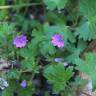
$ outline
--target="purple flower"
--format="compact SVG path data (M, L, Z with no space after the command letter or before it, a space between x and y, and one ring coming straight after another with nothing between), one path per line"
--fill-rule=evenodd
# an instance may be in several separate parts
M62 48L64 45L63 36L60 34L55 34L54 36L53 34L52 41L53 46L58 46L56 47Z
M16 37L15 37L13 41L13 43L17 48L21 48L25 46L27 42L27 37L24 35L20 35Z
M20 85L21 85L22 88L25 88L27 85L26 80L23 80Z

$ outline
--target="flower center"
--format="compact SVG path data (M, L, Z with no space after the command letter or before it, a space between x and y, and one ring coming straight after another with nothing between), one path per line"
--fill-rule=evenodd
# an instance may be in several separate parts
M58 37L57 41L60 42L62 41L62 38L60 37Z
M19 42L22 42L22 38L20 36L18 39Z

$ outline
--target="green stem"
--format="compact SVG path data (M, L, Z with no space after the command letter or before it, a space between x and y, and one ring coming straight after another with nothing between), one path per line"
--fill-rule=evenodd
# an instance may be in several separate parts
M34 71L33 74L31 76L30 83L32 81L35 75Z
M7 9L14 8L18 8L30 6L42 5L42 3L28 3L30 4L26 4L14 5L10 5L0 6L0 9Z
M17 49L16 52L16 59L19 61L20 49Z
M87 96L93 96L83 91L81 91L81 93Z
M25 8L24 17L28 9L28 7ZM30 2L30 0L27 0L28 5Z

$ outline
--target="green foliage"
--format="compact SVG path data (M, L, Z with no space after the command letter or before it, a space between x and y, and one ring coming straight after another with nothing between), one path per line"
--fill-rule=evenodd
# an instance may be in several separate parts
M39 0L4 0L0 0L0 54L0 58L2 58L10 65L9 67L6 63L7 68L1 68L2 64L0 62L0 75L8 80L9 86L2 91L2 96L13 96L14 92L17 93L17 96L33 96L34 93L39 93L36 91L40 90L41 93L42 91L42 96L46 94L50 95L49 90L45 90L48 86L42 84L43 80L46 84L47 80L52 89L52 93L59 93L65 96L76 96L76 92L78 87L79 86L82 90L86 82L83 82L82 78L76 78L73 73L74 73L74 69L76 67L77 70L86 74L87 74L92 81L93 85L93 89L96 89L96 73L95 75L96 67L96 54L91 52L85 54L85 58L80 58L80 57L84 51L85 51L88 46L89 42L90 40L90 42L96 39L96 5L96 1L94 0ZM23 35L27 37L27 41L26 45L21 48L16 48L18 47L13 44L14 39L19 35ZM58 46L54 46L52 42L53 36L58 34L62 35L62 40L60 41L64 41L64 45L63 48L59 48ZM22 88L20 84L22 80L26 80L27 83L26 88ZM56 42L60 42L59 39L61 39L61 38L57 38ZM18 41L20 42L22 41L19 37ZM68 63L67 67L63 64ZM72 83L71 78L71 76L74 80ZM76 66L74 67L72 64L76 64ZM37 84L40 88L37 89ZM34 83L35 79L37 81ZM10 8L12 9L7 9ZM42 77L44 76L45 78ZM40 84L37 83L39 82Z
M82 38L85 40L89 40L94 37L90 37L90 33L91 33L88 26L88 22L85 23L81 25L81 26L77 28L76 35L79 35L79 38L83 39ZM94 35L93 34L93 36L94 36Z
M87 16L87 19L95 18L96 14L96 10L93 10L96 8L96 4L95 0L91 0L89 3L89 0L79 0L79 3L80 7L79 5L80 12L82 12L83 13L86 18Z
M77 47L75 46L73 44L71 45L71 44L67 45L67 47L66 47L69 52L71 53L66 57L66 60L68 60L70 62L74 64L75 63L75 59L79 58L80 55L83 50L86 48L86 42L83 41L81 40L78 41ZM74 58L75 58L75 59Z
M12 52L14 49L11 43L12 43L13 35L14 34L15 36L15 23L1 22L0 25L0 56L1 54L2 58L6 58L6 59L11 56L12 56L13 52ZM8 55L9 55L9 56L8 57Z
M33 51L29 48L22 48L24 49L20 50L20 55L24 58L26 59L22 60L21 64L21 68L24 70L27 70L28 72L28 70L33 72L38 73L39 67L36 61L35 60L35 55L37 55L33 53L35 52L31 52Z
M68 80L72 77L73 74L72 69L73 71L72 67L70 67L65 70L64 65L62 64L57 64L55 65L51 65L47 66L44 70L44 75L48 81L49 83L53 85L53 89L55 93L57 93L64 90L66 88Z
M96 39L96 33L94 32L94 28L92 28L92 23L88 22L85 22L85 23L79 26L76 31L76 35L79 35L79 38L85 40L85 41L89 40L89 41L93 39ZM94 25L93 27L95 27Z
M60 9L64 8L66 4L68 1L69 0L44 0L44 2L47 6L48 9L53 10L56 8Z
M66 19L65 18L63 15L55 13L55 12L48 11L45 16L46 16L46 20L53 23L58 24L64 24Z
M20 56L21 56L26 59L30 58L30 56L33 56L31 58L34 57L34 53L32 52L30 48L22 48L22 50L20 50Z
M85 59L84 60L80 59L81 58L76 59L77 69L82 72L88 75L90 79L91 78L92 79L93 87L93 89L96 89L96 82L95 84L96 80L96 74L92 74L95 73L96 69L95 70L96 66L96 54L94 53L86 53L85 55Z
M79 9L80 9L80 11L88 21L88 22L82 25L82 27L80 28L79 32L80 32L80 30L83 30L85 26L85 32L83 31L81 32L82 35L82 32L84 33L87 34L83 36L84 39L84 36L85 36L85 38L89 38L87 40L90 40L90 39L96 39L96 10L94 10L96 8L96 3L95 0L92 0L90 2L88 0L79 0L80 2L79 2L80 8ZM82 36L79 36L82 37ZM90 29L90 30L89 29ZM89 31L88 30L89 30ZM88 35L89 34L89 35ZM87 35L87 36L86 36Z
M16 92L18 92L18 96L25 96L23 95L28 96L33 95L34 91L34 85L33 87L31 83L28 87L27 85L27 88L23 89L23 88L20 87L22 86L18 86L17 89L20 89Z
M56 51L54 47L53 45L52 47L52 43L49 41L45 41L44 43L44 41L40 44L39 48L40 46L40 51L43 55L47 56L47 54L54 54Z
M16 87L16 85L14 81L12 80L10 81L9 82L10 86L7 88L2 92L2 96L13 96L13 93Z
M13 69L9 71L7 75L6 73L6 77L9 79L19 79L20 78L20 74L19 70L15 69Z
M44 39L45 41L45 38L43 33L44 32L40 30L42 29L37 30L35 28L32 32L32 36L34 37L31 42L28 46L31 51L32 51L33 55L33 56L37 56L37 55L40 51L39 50L39 46Z
M38 73L39 67L35 61L34 62L34 58L32 59L33 58L29 59L26 59L21 62L21 67L24 71L25 70L29 71L27 70L32 71L34 71L32 72Z
M33 95L34 91L34 89L31 83L28 87L27 85L27 89L26 87L25 89L20 86L19 84L20 83L13 80L12 79L9 83L10 86L7 88L2 92L2 96L15 96L13 95L14 93L14 92L18 94L18 96L25 96L23 95L28 96ZM17 83L17 84L16 85L16 83Z
M1 38L5 37L4 39L8 39L6 37L7 36L13 33L14 33L15 29L14 31L15 27L14 29L15 25L14 23L9 24L11 23L6 22L2 23L1 21L0 26L0 36Z

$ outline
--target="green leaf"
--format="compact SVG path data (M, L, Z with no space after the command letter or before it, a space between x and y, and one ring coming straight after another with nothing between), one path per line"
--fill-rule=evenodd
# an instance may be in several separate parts
M0 5L3 5L4 6L6 2L6 0L2 0L1 2L0 0Z
M95 0L91 0L89 3L89 0L79 0L79 4L80 12L84 14L84 16L88 18L88 19L91 18L96 17L96 10L93 9L96 9L96 1Z
M35 56L33 51L29 48L22 48L20 51L20 55L26 59L31 58L33 58Z
M55 24L64 24L64 23L66 20L64 16L60 14L58 14L52 11L48 11L45 16L46 16L46 21L48 21Z
M85 59L83 60L79 58L75 60L75 62L77 65L77 69L82 72L88 75L92 80L93 85L93 89L96 89L96 74L92 74L96 72L96 53L86 53L85 55Z
M28 85L26 89L25 87L25 89L20 86L16 87L20 90L16 91L18 92L18 96L32 96L34 93L34 89L32 85L32 83L29 87Z
M88 21L87 25L83 25L83 29L82 30L84 29L84 31L81 31L85 33L84 31L86 31L87 36L84 34L83 38L85 36L85 38L87 37L90 41L91 39L96 39L96 10L95 9L96 9L96 3L95 0L92 0L89 2L89 0L79 0L80 2L79 2L79 9L80 9L80 11L83 15ZM85 26L85 29L84 29L84 26ZM88 29L88 28L90 28ZM83 33L82 34L83 35ZM90 30L89 30L90 29ZM89 31L88 30L89 30Z
M69 1L67 0L44 0L44 2L47 6L48 9L53 10L56 8L61 9L62 9L67 5L65 4Z
M79 40L77 46L77 47L73 44L68 43L70 44L66 46L67 49L70 53L65 59L69 62L73 63L74 65L75 61L75 60L77 57L78 59L81 53L87 46L86 42L82 41L84 40Z
M54 92L58 93L59 92L63 90L64 90L64 89L66 86L66 84L71 77L72 77L73 73L72 70L74 69L72 67L68 67L65 71L64 65L62 64L58 64L54 65L51 65L47 66L44 70L44 76L49 82L50 83L53 85Z
M56 51L55 47L54 47L50 41L44 41L40 44L39 48L40 46L40 52L44 55L46 56L47 54L51 54L51 55L55 53Z
M14 31L15 24L13 23L10 24L6 22L2 23L0 23L0 36L2 34L7 35L13 33Z
M38 72L39 68L38 64L35 62L34 58L30 58L22 60L21 64L21 68L24 70L27 70L32 71L36 73Z
M10 70L7 74L7 78L10 79L19 79L20 75L21 75L19 70L15 69Z
M91 25L95 23L87 22L83 23L85 24L80 25L77 29L75 34L77 35L75 36L79 35L79 38L85 40L85 41L89 40L89 41L96 38L96 35L94 27L96 27L96 26L93 26Z
M10 40L10 34L11 36L13 32L14 33L15 24L13 23L9 24L6 22L2 23L0 23L0 42L2 45L8 43L8 40ZM3 42L3 43L2 44L2 42Z
M30 44L28 46L29 50L31 50L31 54L32 52L33 56L37 56L38 53L39 55L39 49L38 51L39 47L39 46L44 39L45 41L45 37L43 32L40 31L42 30L39 30L33 29L32 34L33 39L32 39Z

